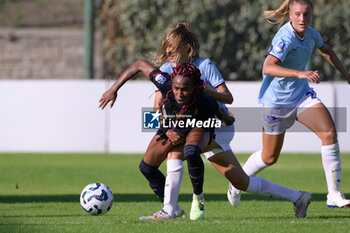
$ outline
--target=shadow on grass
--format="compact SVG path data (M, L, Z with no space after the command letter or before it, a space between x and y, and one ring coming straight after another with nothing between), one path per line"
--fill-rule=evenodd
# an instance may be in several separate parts
M61 194L63 195L12 195L0 195L0 203L21 203L44 202L79 202L80 196L72 194L68 195ZM134 193L130 194L114 194L114 198L116 202L158 202L159 200L152 194L137 194ZM244 193L242 196L242 201L281 201L281 199L265 197L260 195L248 194ZM220 194L210 193L205 195L206 201L227 201L227 197L226 194ZM327 194L323 193L312 193L312 201L325 201ZM192 201L192 194L180 194L179 201L190 202Z

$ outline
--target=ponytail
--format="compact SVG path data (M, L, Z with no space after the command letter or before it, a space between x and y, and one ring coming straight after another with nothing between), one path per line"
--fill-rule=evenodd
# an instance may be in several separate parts
M189 44L189 52L188 57L189 61L192 57L199 57L199 41L187 22L180 22L168 33L163 41L161 46L153 56L152 60L154 64L159 65L167 61L168 56L167 51L168 48L172 48L176 51L182 46Z

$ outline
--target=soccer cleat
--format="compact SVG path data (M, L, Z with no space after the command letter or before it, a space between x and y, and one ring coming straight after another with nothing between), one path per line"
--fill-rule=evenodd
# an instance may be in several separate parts
M199 198L193 197L193 199L190 214L190 219L193 220L198 220L204 218L204 197Z
M162 209L163 210L159 211L154 214L150 216L142 216L141 215L140 220L164 220L173 219L176 217L170 215Z
M295 215L297 218L304 218L306 216L306 212L308 207L310 203L311 197L312 197L311 193L307 192L301 192L302 194L300 198L294 203L294 207Z
M350 200L346 199L343 193L338 191L327 195L327 204L328 208L339 208L350 207Z
M241 193L241 191L237 189L230 183L229 186L227 193L227 197L229 201L232 206L236 207L240 205Z

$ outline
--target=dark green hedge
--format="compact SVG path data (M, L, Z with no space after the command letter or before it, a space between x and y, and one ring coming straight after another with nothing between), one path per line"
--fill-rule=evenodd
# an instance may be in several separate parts
M261 68L272 39L277 29L274 25L268 24L263 16L263 10L274 9L282 1L253 0L249 1L219 0L198 0L194 1L178 0L105 0L99 8L98 26L104 33L104 44L106 71L113 75L118 74L128 65L140 58L150 60L150 56L160 45L166 34L177 22L185 20L189 22L192 28L197 35L201 45L200 56L211 58L223 75L226 80L261 80ZM350 70L350 1L346 0L331 1L319 0L315 3L314 16L314 27L319 30L326 43L331 45L346 66ZM329 80L342 79L341 74L335 70L316 52L312 62L313 68L320 71L323 80Z

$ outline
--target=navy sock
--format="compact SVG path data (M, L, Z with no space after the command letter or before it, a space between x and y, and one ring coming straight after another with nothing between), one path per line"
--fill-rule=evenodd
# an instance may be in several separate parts
M201 157L200 156L201 150L198 146L192 145L186 145L184 148L184 154L187 161L188 169L193 188L193 190L194 194L198 195L202 193L203 193L204 173L204 164Z
M162 172L158 169L158 167L151 166L145 163L142 159L139 165L139 168L141 172L149 182L149 184L152 189L158 198L162 203L164 199L165 177Z

